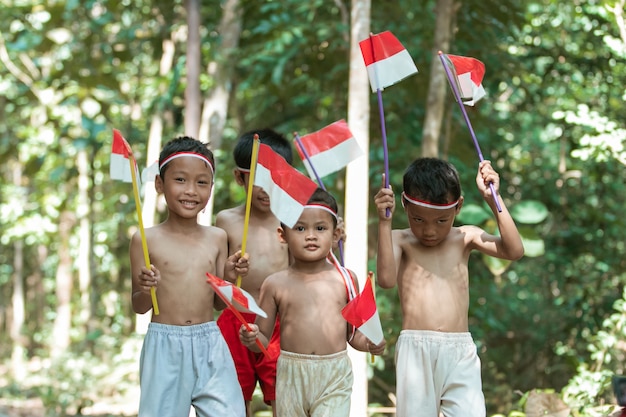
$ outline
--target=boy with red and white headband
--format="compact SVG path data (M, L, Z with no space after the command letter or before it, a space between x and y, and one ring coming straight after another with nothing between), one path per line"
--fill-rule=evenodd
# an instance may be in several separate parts
M384 353L385 341L375 346L358 330L354 331L341 314L342 309L358 291L353 273L333 262L331 252L341 235L341 231L337 227L338 218L336 200L326 191L318 188L308 202L294 227L281 226L279 230L281 241L287 244L293 260L287 269L273 274L266 278L261 287L260 306L267 314L267 318L258 316L250 331L240 326L241 343L258 352L257 336L266 347L274 330L276 317L280 316L280 355L277 362L276 387L276 416L281 417L325 416L348 417L353 381L351 364L347 351L347 342L356 349L378 355Z
M144 231L152 266L146 268L140 233L135 233L131 240L130 255L132 278L132 307L137 314L144 314L152 308L150 289L156 287L160 313L153 315L143 342L140 361L140 382L141 390L138 417L171 416L187 416L192 405L199 416L245 417L245 407L232 357L214 318L214 306L221 310L225 306L206 283L205 274L209 273L232 280L248 272L248 261L238 252L228 257L227 234L220 228L198 224L197 215L208 203L214 181L214 157L205 144L188 137L179 137L167 143L160 154L159 173L155 179L155 189L164 195L167 205L168 215L165 221Z
M495 191L499 190L499 177L488 161L480 162L475 182L486 203L492 208L501 236L492 235L476 226L453 226L455 218L464 204L457 170L448 162L433 158L421 158L414 161L405 171L401 199L409 224L409 229L392 230L392 216L387 217L387 209L394 210L395 202L393 190L383 187L375 197L379 220L377 275L379 286L390 289L397 284L402 312L402 329L396 345L396 373L397 417L424 416L438 417L440 412L445 416L484 417L486 413L482 387L480 361L468 326L469 294L468 262L471 251L476 250L490 256L510 260L517 260L523 256L524 250L521 239L515 224L499 194L497 195L502 211L497 210L489 185L493 183Z

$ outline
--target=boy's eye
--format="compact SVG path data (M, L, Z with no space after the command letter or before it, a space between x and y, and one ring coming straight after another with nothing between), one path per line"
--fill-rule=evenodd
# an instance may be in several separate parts
M299 231L301 232L305 230L303 226L296 226L294 230Z
M208 185L209 183L209 182L204 180L200 180L199 182L198 180L198 184L203 185Z
M184 182L185 180L185 179L181 177L177 177L176 179L175 177L175 181L180 182Z
M324 226L319 225L321 226L317 226L317 230L320 231L322 231L326 230L326 227Z

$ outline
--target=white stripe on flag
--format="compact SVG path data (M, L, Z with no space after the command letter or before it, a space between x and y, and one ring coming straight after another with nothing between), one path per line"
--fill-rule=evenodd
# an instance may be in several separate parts
M379 89L382 90L386 87L392 85L417 72L417 69L408 51L405 49L400 52L388 58L377 61L367 67L368 74L372 91L375 92Z
M264 166L258 163L256 167L255 180L255 185L260 185L269 196L270 200L270 208L273 213L282 223L291 228L298 220L304 209L302 205L284 190L275 183L272 178L271 171Z
M130 169L130 163L128 158L127 158L122 154L111 153L110 158L110 175L111 179L116 180L120 180L128 183L132 182L132 175Z
M363 152L355 138L350 138L331 148L315 155L310 156L311 163L320 177L323 177L334 172L338 171L363 154ZM316 177L306 158L303 162L311 178Z
M364 335L373 343L377 345L383 341L384 337L381 322L379 316L377 309L374 314L365 322L357 329Z

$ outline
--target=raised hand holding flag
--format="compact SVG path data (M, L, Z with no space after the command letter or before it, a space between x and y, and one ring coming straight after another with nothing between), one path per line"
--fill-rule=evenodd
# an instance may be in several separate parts
M462 114L470 132L472 139L480 161L484 160L482 152L464 105L463 94L467 94L471 99L465 104L472 105L485 95L482 85L482 80L485 68L483 63L474 58L443 54L440 50L438 53L455 98L461 110ZM489 185L498 213L502 211L493 183ZM459 74L464 75L463 79L459 79ZM465 90L462 90L465 84ZM469 81L467 76L469 73Z
M383 144L385 183L385 187L389 189L389 172L388 151L383 103L382 96L382 90L386 87L394 84L413 74L419 72L408 52L391 32L386 31L376 35L370 34L369 38L359 42L359 44L364 61L367 68L369 78L372 91L377 92L379 112ZM390 217L390 210L387 208L387 217Z
M150 269L151 266L143 222L141 206L141 202L139 194L139 179L137 163L133 155L131 147L121 134L117 129L113 129L113 136L112 149L110 163L110 174L112 179L121 180L125 182L132 182L136 211L138 218L138 224L141 237L143 251L146 268ZM159 311L155 287L151 287L150 291L154 314L159 316ZM126 161L128 164L128 169L123 168Z

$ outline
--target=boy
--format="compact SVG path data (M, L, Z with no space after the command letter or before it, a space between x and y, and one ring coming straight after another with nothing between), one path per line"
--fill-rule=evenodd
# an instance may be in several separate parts
M396 348L397 417L422 416L438 417L440 412L445 416L484 417L486 412L481 385L480 362L468 326L469 292L468 261L472 249L501 259L516 260L523 256L524 250L519 233L499 194L502 211L498 212L488 183L492 182L495 190L499 190L499 177L488 161L480 162L476 179L477 186L496 218L501 236L494 236L475 226L452 227L463 203L458 173L449 162L433 158L419 158L410 165L404 174L402 202L409 224L409 229L392 230L392 218L386 216L386 210L396 207L392 189L382 188L375 197L379 220L377 274L379 286L391 289L397 282L402 314L402 328Z
M214 306L224 307L205 280L205 272L233 279L239 274L247 274L247 262L239 253L227 258L227 243L225 231L214 227L206 227L197 223L197 215L208 203L214 179L214 158L210 150L202 143L189 137L180 137L169 142L164 146L159 159L159 173L154 180L157 193L163 193L167 203L168 217L162 224L144 230L152 264L149 270L145 265L140 233L135 233L131 240L130 251L132 278L132 305L135 313L144 314L152 308L150 288L156 286L160 313L153 316L143 343L140 361L140 394L139 417L171 416L187 416L192 405L197 415L204 417L241 417L245 415L244 404L231 355L214 319L213 312Z
M258 304L261 285L267 276L275 272L286 269L289 263L289 255L286 243L279 241L277 233L280 223L270 210L270 199L266 192L260 187L254 185L252 193L246 248L252 267L241 281L241 288L253 296ZM240 321L229 310L225 310L216 321L228 344L234 361L246 405L246 414L250 417L250 404L258 380L263 393L265 402L274 408L275 394L276 361L280 352L278 323L267 349L271 358L266 358L264 354L252 352L240 343L239 336ZM234 174L237 184L243 186L247 194L254 133L258 134L261 142L269 146L289 163L292 163L292 145L280 134L269 128L247 132L241 135L233 151L236 167ZM216 226L226 231L229 253L235 253L241 249L246 205L239 206L221 211L216 215ZM247 321L254 322L255 314L243 314Z
M297 223L291 229L283 225L278 229L281 241L288 245L293 260L288 268L267 277L261 286L260 307L268 314L267 318L257 317L256 324L251 324L252 331L246 331L245 326L240 326L240 341L251 349L258 350L254 340L258 337L265 346L273 331L276 317L280 315L280 355L277 362L276 397L276 416L281 417L345 417L349 415L351 393L353 381L351 365L346 349L348 341L356 349L379 355L384 352L385 340L376 346L360 332L353 333L340 312L348 302L348 287L354 274L331 263L326 259L342 233L337 228L337 206L333 196L319 188L310 199Z

